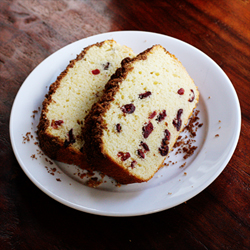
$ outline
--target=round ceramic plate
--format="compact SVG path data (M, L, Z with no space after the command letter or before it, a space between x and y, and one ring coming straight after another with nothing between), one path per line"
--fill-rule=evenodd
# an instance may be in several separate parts
M10 134L12 146L17 159L23 170L33 183L49 196L68 206L88 213L111 216L132 216L152 213L170 208L184 202L198 194L216 179L226 166L232 156L238 141L241 123L240 108L238 98L231 82L219 66L201 51L186 43L171 37L154 33L135 31L123 31L102 34L83 39L73 43L61 49L50 56L34 69L22 85L15 99L12 109L10 123ZM174 154L177 149L171 152L164 165L151 180L145 183L116 186L116 181L104 176L103 183L96 188L89 187L86 183L91 177L85 175L83 171L74 166L52 161L40 151L36 137L36 127L39 121L41 106L50 85L65 68L71 59L75 58L84 47L108 39L114 39L119 43L132 48L134 52L139 53L155 44L160 44L180 60L198 87L200 94L200 100L196 110L200 110L198 123L204 125L197 130L196 137L192 139L193 146L197 148L192 156L184 160L182 154Z

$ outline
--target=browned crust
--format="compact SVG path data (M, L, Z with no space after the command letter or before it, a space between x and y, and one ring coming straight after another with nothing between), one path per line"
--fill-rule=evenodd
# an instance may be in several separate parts
M40 121L37 127L38 138L40 143L40 146L44 153L52 159L69 164L77 165L85 169L91 169L89 165L87 164L86 159L86 154L81 152L82 151L76 149L70 145L68 147L64 147L64 141L58 137L53 136L46 131L49 126L49 121L47 118L48 107L53 100L52 99L53 95L60 86L61 81L67 74L70 68L73 68L76 62L83 59L88 51L91 47L96 46L100 47L107 41L102 41L104 42L97 43L84 48L82 52L73 60L71 60L69 64L63 72L58 76L56 81L50 86L49 91L46 95L42 105L42 110L41 114ZM112 39L111 41L115 42Z
M147 54L158 44L141 53L136 57L132 59L126 57L122 62L121 67L117 69L115 73L108 82L105 87L104 93L101 99L95 104L93 106L91 110L85 119L85 125L83 131L83 136L85 141L84 150L86 152L87 158L88 163L95 169L100 171L109 176L111 176L117 181L122 184L127 184L131 183L148 181L152 176L147 180L143 180L134 176L127 170L122 167L115 162L108 156L106 156L103 147L102 137L103 135L103 130L106 126L104 122L102 116L110 109L110 104L114 99L115 94L117 93L120 87L120 83L125 79L129 71L133 69L132 65L134 62L147 59Z

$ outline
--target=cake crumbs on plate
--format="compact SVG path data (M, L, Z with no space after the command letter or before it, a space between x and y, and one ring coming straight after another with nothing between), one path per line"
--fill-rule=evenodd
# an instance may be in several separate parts
M45 157L45 161L49 163L51 165L55 164L52 162L52 161Z
M186 163L186 162L182 164L179 168L181 168L185 167Z
M38 110L34 110L32 113L34 114L30 117L35 118L35 116L38 112Z
M97 177L93 177L89 179L86 184L87 184L88 187L96 188L97 187L104 182L102 181L104 180L98 180L98 178Z
M35 154L32 154L31 157L33 159L37 159Z
M193 146L190 144L187 145L187 146L183 148L183 152L185 152L185 156L184 154L183 158L186 159L192 155L193 155L194 152L197 148L197 146Z
M187 135L185 135L184 139L182 135L180 135L177 140L173 147L174 149L178 148L176 152L175 151L175 155L182 153L186 154L182 157L185 159L186 159L192 155L197 148L197 146L193 146L193 142L194 143L197 141L193 139L190 139L189 140ZM203 123L199 123L199 119L198 115L200 111L199 110L195 110L189 121L189 122L185 127L183 131L187 131L189 134L191 138L194 138L196 135L198 128L201 128L203 125Z
M61 174L61 172L56 169L58 168L52 167L54 168L46 166L45 167L48 173L54 176L56 172L57 173Z
M33 135L31 138L31 132L27 132L25 135L24 137L23 135L23 144L25 144L25 143L30 141L31 139L32 137L33 139Z
M200 118L199 119L198 115L200 112L199 110L195 110L189 121L189 123L185 126L184 131L187 130L189 133L191 137L195 137L196 135L196 133L198 129L199 128L203 126L203 123L199 123L198 121Z

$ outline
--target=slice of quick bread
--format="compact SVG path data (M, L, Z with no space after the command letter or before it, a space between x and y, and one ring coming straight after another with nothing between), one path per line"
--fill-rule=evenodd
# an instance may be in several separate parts
M44 101L39 125L37 131L41 149L51 158L65 163L78 165L83 168L87 168L85 153L83 149L84 141L81 132L85 122L85 118L92 106L102 96L105 85L108 81L111 75L115 73L116 69L121 66L121 61L127 57L134 57L135 55L131 49L125 46L119 44L113 40L109 40L86 47L74 60L72 60L65 70L60 74L55 82L51 85L48 93Z
M196 106L199 98L199 93L196 86L179 60L173 55L168 52L160 45L156 45L151 48L143 52L133 59L124 59L122 63L122 67L117 70L106 85L104 94L100 100L93 106L85 121L85 127L83 133L85 142L84 149L87 154L88 162L96 169L113 178L122 184L149 181L162 165L167 155L171 150L177 139L180 133L183 129Z

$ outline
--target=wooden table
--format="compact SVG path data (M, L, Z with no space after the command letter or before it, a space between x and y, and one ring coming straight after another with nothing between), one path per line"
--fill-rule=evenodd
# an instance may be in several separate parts
M0 6L0 165L0 249L7 249L203 249L250 249L250 155L249 150L250 142L250 82L250 0L213 0L209 1L187 0L168 1L158 0L137 1L99 0L56 0L1 0ZM168 35L184 41L198 48L212 58L225 72L232 82L240 100L242 115L242 129L238 145L234 154L224 171L211 185L198 195L187 202L171 209L150 215L122 218L97 216L74 210L55 201L38 189L25 175L14 156L9 137L9 121L12 104L19 88L32 70L48 56L63 46L83 38L100 33L121 30L144 30Z

